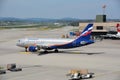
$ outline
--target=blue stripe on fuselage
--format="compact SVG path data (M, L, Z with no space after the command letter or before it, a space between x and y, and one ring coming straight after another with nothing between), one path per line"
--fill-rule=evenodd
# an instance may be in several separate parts
M55 49L61 49L74 48L83 46L88 45L94 43L94 41L92 40L88 40L90 41L85 41L85 43L84 44L80 43L83 41L77 42L72 42L67 44L55 46L51 46L48 48Z

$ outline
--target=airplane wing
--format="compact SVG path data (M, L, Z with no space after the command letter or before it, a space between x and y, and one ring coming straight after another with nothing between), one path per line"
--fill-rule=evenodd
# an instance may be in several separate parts
M36 44L36 45L40 51L41 48L42 49L48 49L50 45L49 43L45 43L43 44Z

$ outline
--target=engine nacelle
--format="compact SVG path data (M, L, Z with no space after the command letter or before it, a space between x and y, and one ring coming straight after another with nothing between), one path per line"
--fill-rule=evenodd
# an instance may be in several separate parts
M30 52L34 52L38 51L38 47L36 46L30 46L29 49Z

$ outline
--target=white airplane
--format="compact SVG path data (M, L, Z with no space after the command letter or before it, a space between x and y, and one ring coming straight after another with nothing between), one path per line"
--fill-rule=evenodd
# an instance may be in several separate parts
M117 29L117 33L113 32L111 33L106 34L108 35L103 35L104 38L113 39L120 39L120 24L117 24L116 27Z
M75 39L48 39L34 38L35 39L31 38L27 38L18 40L17 44L16 45L20 47L24 47L26 52L29 50L31 52L35 52L41 49L44 49L46 53L48 49L49 50L53 50L54 48L55 52L58 52L58 49L66 49L80 47L88 45L94 43L93 39L92 41L91 38L91 33L93 26L93 24L88 24L87 26L83 31L80 36L79 36Z

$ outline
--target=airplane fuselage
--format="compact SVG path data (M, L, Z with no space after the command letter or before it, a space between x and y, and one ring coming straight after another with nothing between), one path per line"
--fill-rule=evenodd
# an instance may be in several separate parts
M28 47L32 45L35 46L36 44L41 45L52 46L54 43L54 45L61 44L68 43L73 41L73 39L49 39L45 38L47 39L37 38L25 38L27 39L22 39L18 40L17 45L17 46L24 47Z
M73 40L75 39L49 39L35 38L30 39L32 38L27 38L25 39L20 39L17 44L17 46L24 47L34 46L41 45L40 47L45 47L46 46L51 49L57 48L60 49L73 48L82 46L86 44L86 45L89 44L93 43L93 41L87 41L83 40L79 43L75 41Z
M33 51L34 52L41 49L48 50L56 49L55 50L57 52L59 51L57 49L66 49L79 47L94 43L93 39L92 41L91 38L91 32L93 28L93 24L88 24L81 34L80 36L79 36L75 39L49 39L35 38L30 38L22 39L18 40L17 45L17 46L24 47L26 50L26 52L28 47L29 51Z

